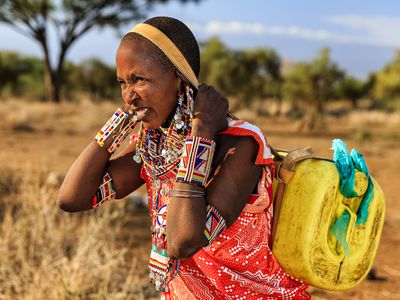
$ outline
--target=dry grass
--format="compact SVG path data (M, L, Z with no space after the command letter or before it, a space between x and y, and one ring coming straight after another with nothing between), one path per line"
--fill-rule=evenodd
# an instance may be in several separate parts
M35 170L26 170L23 174L10 169L3 168L0 173L0 299L143 299L152 295L152 291L147 289L147 271L144 265L146 253L128 254L128 247L121 240L124 228L130 221L133 210L126 201L106 205L90 213L74 214L63 213L55 206L55 198L58 187L46 184L47 172Z
M400 112L395 112L389 113L381 111L354 111L349 114L348 119L349 125L354 127L362 125L363 126L385 126L388 128L400 128Z
M12 131L30 131L61 132L71 134L87 133L89 131L95 130L104 123L113 112L118 104L109 102L94 103L87 99L83 98L78 102L64 102L59 104L40 102L31 102L21 99L11 99L1 102L0 111L0 118L2 121L0 124L0 129Z

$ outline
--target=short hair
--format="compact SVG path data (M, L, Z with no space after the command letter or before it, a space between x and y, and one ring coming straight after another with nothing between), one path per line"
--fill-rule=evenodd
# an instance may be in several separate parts
M191 67L197 78L200 72L200 55L199 46L193 34L187 26L182 22L176 19L170 17L166 17L155 17L143 22L156 28L165 34L175 45L180 51L186 59ZM154 47L154 57L159 60L162 65L168 69L174 70L175 68L172 63L160 49L138 33L132 32L128 32L122 39L122 41L127 40L146 40Z

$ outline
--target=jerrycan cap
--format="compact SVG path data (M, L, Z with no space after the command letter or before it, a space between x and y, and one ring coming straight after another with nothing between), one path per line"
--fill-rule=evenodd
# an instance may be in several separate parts
M364 195L365 194L368 187L368 180L365 174L364 173L357 170L355 170L355 174L354 191L357 193L359 197Z

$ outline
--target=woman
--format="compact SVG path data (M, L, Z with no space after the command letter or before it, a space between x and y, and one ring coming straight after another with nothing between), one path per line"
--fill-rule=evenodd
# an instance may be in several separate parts
M227 101L210 86L198 84L199 66L199 47L191 31L181 21L166 17L156 17L136 26L124 36L118 49L116 59L118 81L121 87L124 106L116 112L72 165L59 192L58 203L62 209L72 212L90 209L108 200L124 197L145 183L149 197L149 209L152 222L152 247L150 257L150 280L166 298L179 299L307 299L306 284L288 276L279 266L270 249L270 236L272 213L272 162L269 149L263 136L258 128L248 123L227 117ZM129 146L115 157L109 158L135 126L140 126L139 134L132 137Z

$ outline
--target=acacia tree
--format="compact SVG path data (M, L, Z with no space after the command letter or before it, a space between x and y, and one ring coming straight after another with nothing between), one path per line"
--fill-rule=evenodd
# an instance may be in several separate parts
M260 48L256 49L235 51L234 55L235 67L232 71L233 79L232 84L232 88L234 91L240 98L243 104L248 104L256 99L264 99L269 97L278 98L279 100L280 95L281 75L280 71L281 61L277 53L273 50L265 48Z
M281 61L279 56L274 50L263 48L247 50L238 50L234 51L227 48L218 38L213 38L202 45L201 62L201 70L200 79L216 86L226 95L236 97L239 101L234 109L244 105L247 105L257 98L262 99L269 97L280 98L280 88L282 81L280 70Z
M393 60L380 71L376 73L372 92L375 99L376 99L390 106L393 102L400 99L400 50L397 51Z
M233 54L231 50L226 47L217 37L214 37L209 40L200 44L201 50L201 59L200 78L199 78L201 82L206 82L210 84L215 85L223 94L227 95L231 95L231 81L229 69L234 62L233 58Z
M94 102L103 99L118 99L120 96L120 87L115 84L115 77L116 71L114 66L110 66L98 59L93 58L82 61L80 64L75 65L69 62L66 63L64 80L65 84L65 89L64 94L68 93L67 97L71 98L79 94L79 92L85 92Z
M18 96L26 95L29 94L32 98L45 99L45 96L43 92L44 88L44 82L38 78L43 79L43 75L44 73L42 60L35 57L25 56L15 52L3 51L5 52L0 52L0 97Z
M304 62L295 64L291 70L286 74L284 86L284 92L287 98L296 101L305 102L307 110L305 118L300 129L304 129L310 131L321 129L324 124L323 119L323 110L328 99L334 97L337 87L344 75L344 71L340 70L336 63L332 62L330 58L330 52L328 48L324 48L319 53L317 57L311 62Z
M45 69L47 90L49 99L55 102L59 102L61 87L63 82L64 64L67 53L73 44L81 37L92 29L98 27L102 28L108 26L115 28L119 28L122 24L129 22L133 23L134 21L144 17L146 13L157 3L165 3L170 0L118 0L114 1L102 0L83 1L77 0L0 0L0 22L7 24L21 33L33 39L39 44L44 56ZM50 57L52 57L49 46L49 31L51 27L56 33L59 47L54 64L52 64ZM181 2L187 2L192 1L197 2L201 0L178 0Z
M356 78L350 75L346 75L340 83L338 87L338 92L339 96L345 99L347 99L351 101L353 109L357 109L358 105L358 100L367 94L367 85L366 81Z

